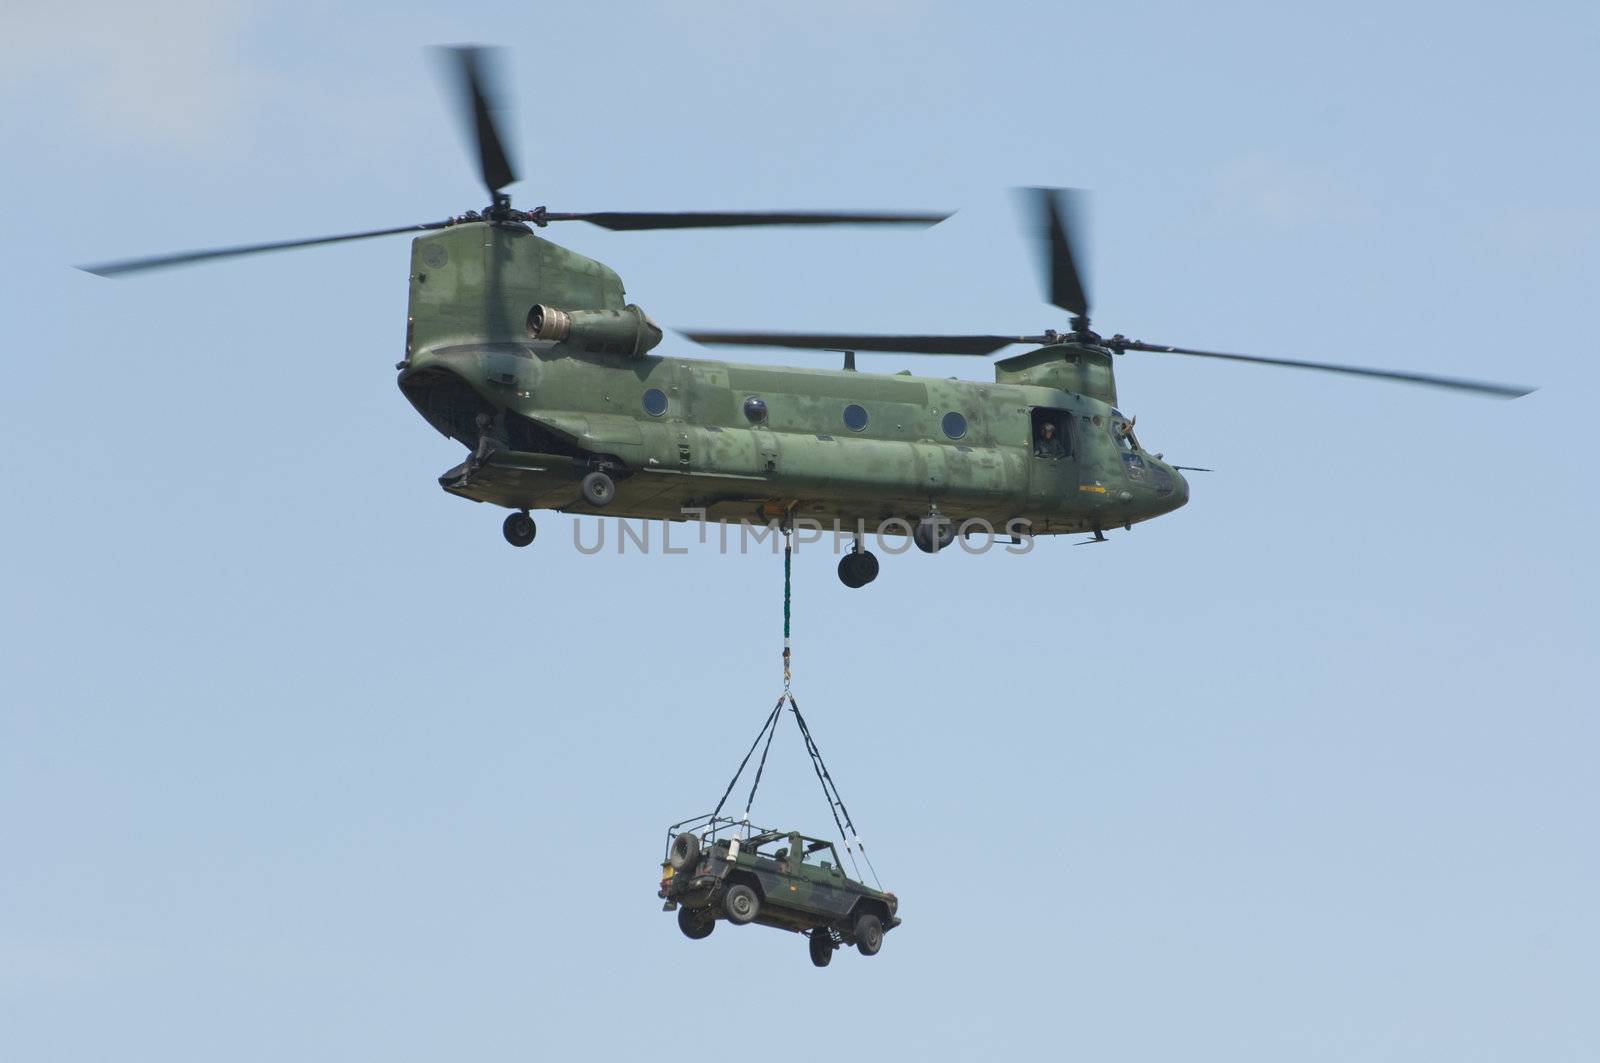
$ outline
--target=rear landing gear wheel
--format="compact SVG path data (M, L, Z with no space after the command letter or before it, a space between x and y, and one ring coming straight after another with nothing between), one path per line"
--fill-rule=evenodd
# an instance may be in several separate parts
M616 493L616 486L611 477L604 472L596 470L589 473L582 479L581 486L583 496L586 502L595 507L604 507L612 501Z
M715 928L715 914L708 908L693 909L681 906L678 911L678 924L683 934L692 940L700 940L709 936Z
M811 931L809 937L809 950L812 963L818 967L827 967L831 961L834 950L834 945L830 932L823 928L816 928Z
M535 522L525 510L508 515L503 524L503 534L508 543L517 547L526 547L534 541L537 531Z
M869 551L856 551L844 555L840 560L838 567L838 576L845 586L852 588L859 588L873 581L879 573L879 562L875 555Z
M955 528L950 520L936 514L932 514L918 523L912 537L916 546L925 553L936 554L951 545L955 538Z

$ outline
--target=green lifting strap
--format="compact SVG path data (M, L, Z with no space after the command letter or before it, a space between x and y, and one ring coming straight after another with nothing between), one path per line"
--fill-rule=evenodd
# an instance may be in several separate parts
M786 523L783 530L784 542L784 586L783 609L783 666L784 688L787 693L791 684L791 666L792 662L791 641L792 554L792 535L790 529Z

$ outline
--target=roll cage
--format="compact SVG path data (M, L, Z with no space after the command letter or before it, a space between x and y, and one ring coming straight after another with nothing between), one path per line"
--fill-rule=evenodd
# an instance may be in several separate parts
M760 851L765 847L777 842L789 843L791 839L798 839L804 847L800 858L826 852L832 857L831 866L842 869L835 845L832 841L804 835L794 831L783 831L753 826L745 821L705 813L671 825L667 830L667 846L663 859L670 855L672 839L684 831L691 831L699 837L703 848L727 847L734 838L739 838L741 852L776 860L780 858L773 853Z

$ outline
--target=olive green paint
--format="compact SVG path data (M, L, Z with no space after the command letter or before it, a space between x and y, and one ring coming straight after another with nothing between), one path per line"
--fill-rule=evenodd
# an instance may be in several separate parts
M1089 531L1130 525L1174 510L1188 500L1187 484L1175 469L1140 448L1116 407L1112 354L1102 347L1066 343L1044 347L995 363L995 383L814 368L781 368L639 353L616 346L539 339L530 329L530 310L615 311L600 318L649 322L627 302L621 278L610 268L546 241L519 223L460 224L416 238L412 248L407 346L398 381L408 398L437 429L477 451L480 459L451 471L441 482L461 496L514 509L597 512L583 500L577 481L588 468L603 462L617 479L617 494L603 512L626 517L683 519L685 509L704 510L709 519L765 519L777 512L873 528L889 517L915 522L934 509L954 521L981 518L998 530L1021 518L1037 533ZM1065 428L1070 454L1042 457L1036 450L1035 410L1053 411ZM846 427L842 412L852 402L867 410L870 422L859 432ZM966 434L951 440L941 426L951 411L966 418ZM666 411L652 417L643 404L650 388L666 395ZM766 404L766 420L752 424L743 407L753 397Z

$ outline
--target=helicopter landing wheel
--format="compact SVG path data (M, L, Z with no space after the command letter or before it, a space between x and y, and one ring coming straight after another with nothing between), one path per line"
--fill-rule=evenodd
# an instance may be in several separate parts
M606 506L615 498L616 486L611 477L604 472L596 470L589 473L582 478L581 487L584 500L596 508Z
M925 553L936 554L953 543L956 535L954 524L949 519L933 514L919 522L914 531L912 537L916 546Z
M872 582L879 574L879 562L875 555L869 551L856 551L846 554L841 558L838 567L838 575L844 585L853 589L862 587Z
M534 541L537 531L535 522L525 510L509 514L503 524L503 534L509 544L518 547L526 547Z

